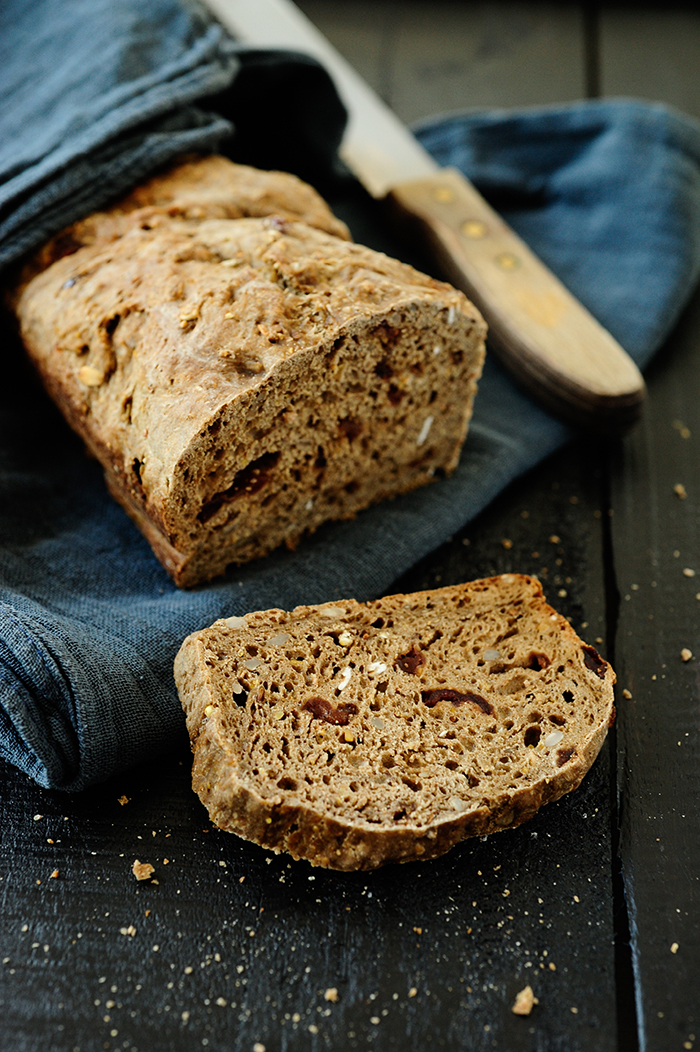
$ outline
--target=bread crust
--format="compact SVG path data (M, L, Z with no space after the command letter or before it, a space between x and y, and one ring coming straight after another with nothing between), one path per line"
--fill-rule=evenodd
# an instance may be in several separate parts
M575 790L597 756L614 716L614 672L545 601L538 581L519 575L505 575L469 584L360 604L351 601L298 608L290 614L274 609L224 621L187 638L175 661L175 675L194 751L193 786L215 824L274 851L285 851L314 865L341 870L370 869L392 862L433 859L465 838L513 828L532 817L541 806ZM310 650L329 632L342 640L344 631L355 638L346 654L356 653L357 669L373 654L396 659L382 676L391 682L382 694L382 708L373 707L379 696L366 675L353 693L343 690L348 723L329 727L309 714L308 699L317 690L331 698L331 686L320 673L302 683L282 658L275 664L274 651L283 645L293 650L304 637ZM317 779L324 751L308 746L319 725L336 753L346 752L332 768L327 788L303 784ZM430 709L425 704L426 687L442 679L481 700L473 704L442 701ZM469 661L460 650L441 644L446 628L474 631L477 623L487 627ZM406 717L422 723L412 755L397 736ZM482 657L496 651L484 642L489 632L512 657L500 673L497 660ZM472 753L445 751L442 770L435 746L472 741ZM373 621L393 617L395 627L384 641L371 628ZM266 739L277 764L272 777L256 743ZM356 749L372 756L362 787ZM246 707L236 703L230 689L237 682L246 686ZM285 761L276 746L277 727L282 728L290 757ZM469 785L475 754L482 774L480 786ZM295 681L281 698L271 688L286 679ZM413 793L418 802L413 819L403 803ZM378 718L384 743L369 745ZM505 752L513 758L503 777L497 769ZM388 786L382 781L389 761L395 784ZM515 617L519 629L512 636L504 626ZM419 649L438 630L444 634L424 650ZM415 768L410 761L422 751L423 765ZM483 775L485 755L491 764L490 777ZM409 655L402 668L397 650ZM252 676L246 665L259 663ZM437 769L427 771L428 756ZM383 792L386 805L375 802Z
M131 230L181 222L195 223L211 219L233 219L274 215L288 221L299 221L343 239L351 240L347 226L334 215L326 203L312 187L290 173L261 170L232 162L221 156L185 156L138 186L109 208L89 215L62 230L25 261L11 294L15 302L30 280L59 260L85 247L101 242L116 241Z
M409 490L455 468L466 433L484 356L485 325L478 312L461 293L385 256L308 224L338 225L315 193L301 194L296 209L307 221L291 221L298 179L280 192L282 215L235 218L219 215L223 193L217 183L194 219L190 185L187 191L149 187L133 193L127 204L85 220L80 248L58 259L50 245L43 260L51 265L19 285L16 304L23 340L51 396L103 466L110 490L139 526L178 585L191 587L285 544L291 547L325 521L352 517L366 506ZM276 191L265 172L266 188L255 204L260 211L273 206ZM156 201L148 214L135 206L149 196Z

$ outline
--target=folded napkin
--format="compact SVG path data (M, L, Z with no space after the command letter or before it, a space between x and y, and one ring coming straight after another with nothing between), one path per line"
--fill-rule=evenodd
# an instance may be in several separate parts
M172 660L185 634L220 617L273 606L283 607L353 596L362 600L384 593L398 576L475 516L504 486L568 440L574 433L524 396L490 358L484 374L467 443L456 474L343 523L325 526L293 552L281 551L232 572L226 579L189 593L176 590L131 522L107 494L99 466L90 460L32 377L16 344L7 334L0 408L0 754L47 787L78 790L174 744L186 734L172 676ZM14 70L22 48L55 104L42 106L32 78L14 78L11 117L0 117L0 258L7 263L67 222L94 208L184 149L213 149L237 125L239 158L261 163L270 158L269 128L249 119L251 63L198 8L171 0L87 0L68 4L24 0L16 5L36 31L0 39ZM462 168L561 278L643 366L666 337L693 288L700 266L700 128L693 121L662 107L620 100L537 110L444 117L424 124L416 132L438 161ZM309 150L334 146L339 129L337 98L321 74L313 106L327 121L322 136L309 106L298 111L308 124ZM251 66L274 84L269 98L280 98L277 77L289 62L305 76L303 59L254 54ZM84 22L81 44L67 30L76 10ZM285 117L279 138L292 150L300 135L288 133Z

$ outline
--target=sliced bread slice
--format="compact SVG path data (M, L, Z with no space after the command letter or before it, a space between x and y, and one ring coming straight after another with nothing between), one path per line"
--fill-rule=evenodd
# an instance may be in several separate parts
M539 582L522 575L508 574L462 585L361 603L352 600L300 607L289 613L276 609L221 620L185 640L175 662L175 675L194 751L193 785L216 825L278 852L284 850L315 865L344 870L371 869L389 862L432 858L465 838L516 826L534 815L540 806L576 788L596 757L614 716L612 668L546 603Z

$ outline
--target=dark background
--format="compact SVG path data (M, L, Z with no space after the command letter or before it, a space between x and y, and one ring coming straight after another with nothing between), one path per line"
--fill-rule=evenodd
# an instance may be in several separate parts
M0 827L0 1048L13 1052L216 1050L265 1051L435 1049L565 1052L693 1049L700 1038L700 932L698 926L700 747L698 661L679 657L685 646L700 659L700 421L700 298L696 297L648 375L650 398L639 426L622 440L604 443L582 438L510 488L480 519L397 583L392 591L418 589L506 571L536 573L551 600L618 670L618 717L601 755L581 788L519 829L463 844L439 860L356 875L328 873L276 856L213 829L189 786L189 756L184 729L181 749L77 797L44 791L11 769L3 767ZM304 0L302 7L406 121L465 107L519 106L606 95L633 95L665 101L700 116L700 16L690 5L594 7L572 4ZM347 184L335 201L364 240L405 253L359 191ZM539 1001L528 1018L511 1014L514 996L529 983ZM135 858L153 864L155 881L137 882L130 871Z

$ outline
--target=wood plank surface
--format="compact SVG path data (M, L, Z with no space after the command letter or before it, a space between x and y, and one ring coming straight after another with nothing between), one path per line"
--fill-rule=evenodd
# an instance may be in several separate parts
M362 874L329 873L273 855L213 828L189 786L189 760L183 727L183 751L74 797L44 791L9 768L2 768L0 789L1 1011L11 1049L127 1049L145 1052L201 1048L251 1052L257 1042L272 1050L371 1049L569 1050L616 1050L609 752L605 749L581 788L517 830L467 842L437 861ZM566 451L509 491L472 527L397 583L398 588L424 588L518 568L539 573L558 606L592 641L605 635L600 474L591 471L591 460ZM516 993L529 984L540 1001L529 1018L511 1012ZM130 870L135 859L153 864L155 882L137 883Z
M628 7L603 7L600 13L600 82L602 94L610 96L633 96L654 101L662 101L695 116L700 116L700 78L697 73L700 57L700 9L689 4L680 9L674 4L668 8Z
M401 118L408 123L436 113L465 108L521 106L566 101L581 97L585 89L585 54L582 11L577 5L508 2L463 4L442 0L427 5L423 0L408 0L370 5L352 0L342 4L321 0L303 0L299 5L347 59L356 66Z
M697 296L648 374L648 402L641 425L624 440L611 464L612 559L620 605L613 653L621 687L632 695L620 701L617 730L617 785L620 819L620 851L630 925L640 1050L694 1049L700 1036L700 929L698 924L700 843L698 824L700 781L698 762L700 690L696 661L700 651L700 526L700 431L697 406L700 389L700 300ZM606 94L635 96L666 102L696 116L700 115L700 90L697 73L700 50L700 13L690 5L669 8L602 8L599 24L601 90ZM685 647L697 656L683 661Z
M641 424L615 447L575 443L509 489L475 523L395 584L406 591L512 570L538 574L550 599L617 668L619 717L606 746L581 788L517 830L463 844L440 860L362 875L327 873L270 854L214 829L190 788L188 746L177 752L76 797L46 792L6 765L0 765L0 1048L9 1052L190 1052L197 1050L291 1052L465 1049L483 1052L660 1052L697 1048L700 1038L699 830L700 668L700 296L696 298L649 376L649 404ZM597 82L603 94L635 94L666 101L700 115L700 17L692 9L604 8L598 14L580 5L302 0L301 7L406 121L449 109L567 101ZM390 252L396 246L376 207L349 186L345 200L334 201L359 238ZM529 983L539 1000L529 1018L512 1015L514 995ZM130 870L135 859L154 864L154 879L138 883Z
M620 795L621 849L630 916L642 1049L693 1048L700 1034L700 927L697 920L700 901L700 764L700 675L700 429L697 409L700 389L700 295L696 297L678 329L650 373L649 400L641 426L624 440L615 463L611 504L614 513L612 539L620 608L615 647L615 663L621 686L632 695L620 702L618 720L618 791Z

